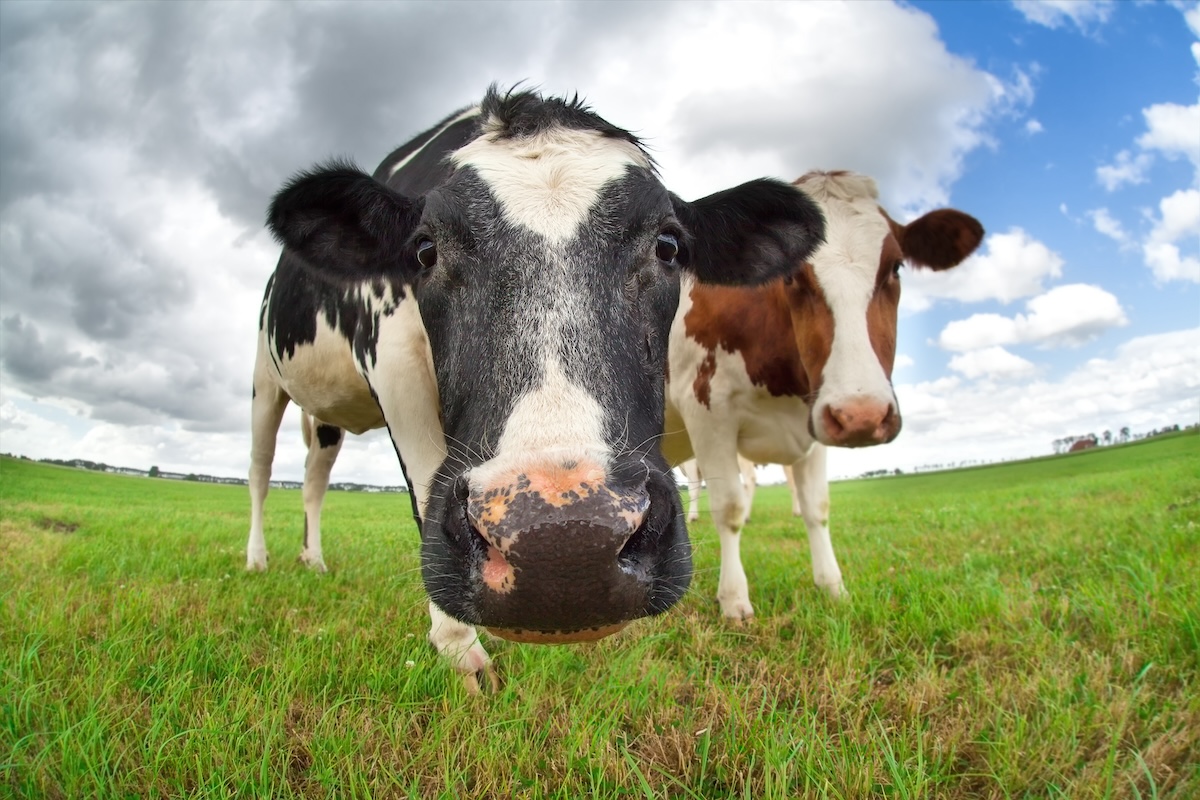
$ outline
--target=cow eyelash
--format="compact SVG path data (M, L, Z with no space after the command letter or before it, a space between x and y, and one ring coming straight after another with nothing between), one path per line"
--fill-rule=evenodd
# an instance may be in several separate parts
M431 269L436 266L437 260L437 250L435 242L430 238L425 235L417 239L415 251L417 261L423 269Z

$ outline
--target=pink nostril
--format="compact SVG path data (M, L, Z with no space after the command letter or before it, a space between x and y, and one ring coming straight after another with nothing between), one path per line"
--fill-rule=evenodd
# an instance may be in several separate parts
M880 443L890 438L890 431L894 424L896 417L895 407L890 403L849 401L837 406L830 405L825 408L823 416L828 442L840 445L859 446Z
M826 406L823 416L826 429L830 438L835 440L843 434L845 426L841 416L841 410L831 406Z

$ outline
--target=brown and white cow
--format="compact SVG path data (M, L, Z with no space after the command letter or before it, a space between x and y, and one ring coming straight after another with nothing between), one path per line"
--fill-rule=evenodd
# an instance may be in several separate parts
M794 183L817 202L826 218L826 241L788 277L756 288L715 287L687 283L670 334L664 455L676 465L694 455L709 487L711 512L722 543L718 596L724 616L741 621L754 615L738 545L748 506L740 478L739 453L755 462L793 465L802 514L807 528L816 583L836 598L844 593L842 575L830 544L826 446L863 447L891 442L901 430L901 415L890 379L895 352L901 264L944 271L962 262L980 243L984 230L977 220L955 209L934 210L904 226L893 220L879 204L876 184L866 176L845 172L813 172Z
M473 681L489 664L474 625L520 641L565 642L599 638L638 618L663 612L679 599L691 579L690 550L677 489L657 444L663 423L666 346L684 274L715 283L754 285L786 273L822 239L823 222L813 201L776 180L756 180L689 203L668 192L638 138L598 117L578 100L490 90L479 105L455 113L392 153L371 176L348 164L332 163L297 176L275 196L268 224L285 248L263 299L254 382L248 569L267 568L263 513L278 427L289 401L309 413L304 562L323 570L319 523L320 503L343 432L387 427L409 481L420 531L422 576L430 598L431 642Z

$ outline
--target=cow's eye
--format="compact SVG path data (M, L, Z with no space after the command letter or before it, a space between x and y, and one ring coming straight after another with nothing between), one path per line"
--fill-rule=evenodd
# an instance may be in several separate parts
M431 240L427 238L422 238L417 242L416 255L418 261L424 269L431 269L437 264L437 251L435 243Z
M679 244L678 239L674 234L668 233L662 233L657 236L656 251L656 255L659 260L665 263L674 265L679 252Z
M892 272L893 276L897 278L900 276L901 269L903 265L903 260L898 260L894 263Z

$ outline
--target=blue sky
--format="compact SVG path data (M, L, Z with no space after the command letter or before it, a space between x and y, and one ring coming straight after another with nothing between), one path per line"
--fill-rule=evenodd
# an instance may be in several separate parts
M581 93L604 117L647 138L671 189L691 198L764 174L791 180L811 168L851 168L874 176L888 210L902 219L948 204L979 217L989 234L978 254L951 274L906 274L896 384L906 428L894 444L830 456L832 473L1046 454L1062 435L1195 422L1200 411L1200 8L1195 2L711 2L260 3L200 4L5 2L0 10L0 451L228 475L244 475L248 461L248 396L258 301L278 252L260 223L269 197L290 174L332 155L347 155L370 169L394 146L481 94L489 83L526 81L548 92ZM333 479L388 484L400 480L391 445L378 433L348 443ZM296 479L303 473L296 416L285 418L275 476Z
M923 2L912 5L933 15L948 47L1001 76L1016 69L1029 76L1033 97L1024 110L995 129L995 145L974 150L953 190L953 201L985 220L991 233L1018 227L1063 258L1061 283L1087 283L1102 287L1117 297L1130 322L1077 347L1036 352L1038 362L1062 370L1085 358L1101 356L1129 337L1193 328L1200 319L1200 298L1195 280L1157 281L1137 247L1125 246L1096 229L1094 214L1104 208L1135 243L1149 235L1159 202L1174 191L1196 187L1196 165L1185 158L1155 155L1139 183L1124 183L1109 191L1097 172L1118 162L1121 152L1146 155L1135 143L1147 130L1142 110L1162 102L1195 107L1197 92L1197 63L1191 51L1196 35L1186 26L1179 8L1165 2L1112 4L1105 17L1080 24L1062 18L1054 28L1028 20L1014 5L1000 3ZM941 361L931 354L918 360L917 372L922 379L937 376ZM941 308L926 317L930 328L943 326L957 316L959 309ZM993 303L976 306L974 311L1004 313L1004 305ZM1195 259L1198 230L1192 228L1189 252ZM1192 146L1200 148L1200 129L1192 129Z

